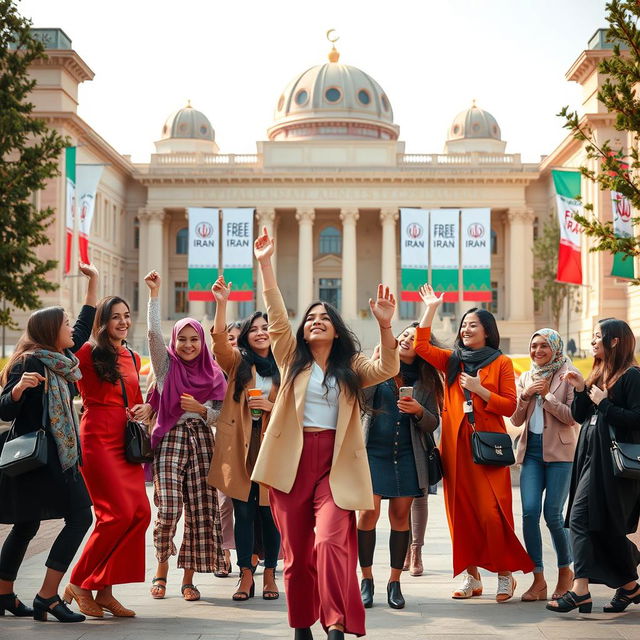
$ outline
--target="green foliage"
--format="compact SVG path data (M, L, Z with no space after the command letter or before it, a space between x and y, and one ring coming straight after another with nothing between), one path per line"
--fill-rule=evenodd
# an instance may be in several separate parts
M68 141L49 128L44 120L32 117L34 106L28 99L36 83L29 75L29 65L46 57L43 44L33 38L30 32L31 23L20 15L13 0L0 0L0 297L8 303L6 309L0 309L0 326L15 327L11 315L11 307L25 310L40 307L39 292L54 290L59 286L47 278L47 273L57 265L55 260L40 260L34 249L50 242L47 230L55 213L53 208L39 209L33 204L33 194L46 187L47 180L59 175L58 159Z
M607 76L598 94L598 99L615 118L615 128L624 134L625 146L619 142L613 147L609 140L599 141L585 118L580 118L577 112L570 112L568 107L563 108L558 115L565 119L564 127L572 132L574 138L585 143L585 149L588 159L597 161L596 169L581 167L581 174L599 185L600 189L606 191L618 191L628 198L634 208L640 210L640 187L637 177L637 171L640 167L639 143L640 133L640 99L637 94L637 86L640 81L640 32L638 28L640 17L640 3L636 0L612 0L606 4L608 28L607 38L614 43L612 55L600 63L599 71ZM597 243L590 251L622 252L628 256L640 255L640 237L615 238L612 223L600 221L595 216L575 216L583 226L586 235L597 239ZM640 223L640 218L632 218L633 225ZM585 205L586 209L592 210L592 205Z
M555 218L550 218L545 223L540 234L533 244L532 250L535 259L534 264L533 279L536 284L532 290L536 304L541 304L549 303L555 328L559 327L561 313L568 298L569 305L573 306L575 310L579 312L578 286L556 282L560 231L559 226Z

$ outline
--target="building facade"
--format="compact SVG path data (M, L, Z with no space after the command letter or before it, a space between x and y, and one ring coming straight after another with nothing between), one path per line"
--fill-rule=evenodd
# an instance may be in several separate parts
M579 166L584 155L578 143L569 138L539 163L523 163L518 153L507 153L497 121L475 103L452 119L442 153L406 154L388 95L368 73L340 62L338 52L332 48L328 61L299 73L275 98L274 120L253 154L220 154L213 129L205 114L188 105L171 114L160 130L155 152L146 163L135 163L119 153L77 115L77 85L93 79L93 74L60 29L34 31L47 45L48 59L32 67L37 83L33 96L36 112L77 146L77 164L104 164L90 237L92 260L102 272L102 294L119 294L130 300L135 320L131 343L144 352L146 293L142 277L153 268L163 275L162 312L167 335L175 319L188 314L210 323L213 312L212 303L187 301L187 208L192 207L255 207L255 231L265 226L276 239L275 271L294 322L311 300L318 298L335 303L368 350L376 343L377 330L367 305L381 281L397 292L400 278L399 211L403 206L433 209L491 208L491 302L484 304L498 317L504 352L525 353L534 328L551 324L547 305L534 306L532 244L538 228L556 211L550 169ZM580 311L569 316L568 333L585 349L595 318L611 315L625 318L640 329L640 306L635 290L607 276L610 257L588 253L588 240L583 245L585 280ZM35 196L41 206L52 205L59 213L51 229L51 243L41 253L60 262L52 278L61 283L60 290L43 298L46 304L61 304L73 314L80 308L83 284L77 277L64 277L65 203L64 166L61 158L61 175ZM612 117L602 111L595 97L600 81L596 62L611 52L603 38L594 38L566 76L584 86L586 118L603 138L616 139ZM445 304L436 329L450 337L468 303ZM585 182L583 192L601 218L611 216L609 197ZM417 303L400 303L395 326L399 329L420 314ZM235 303L231 314L238 318L248 315L255 303ZM257 301L262 304L258 281Z

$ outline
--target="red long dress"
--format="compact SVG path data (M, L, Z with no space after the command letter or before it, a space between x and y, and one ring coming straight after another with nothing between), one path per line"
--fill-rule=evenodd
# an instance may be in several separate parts
M78 383L84 407L80 425L80 434L83 462L81 471L93 502L96 519L95 526L71 575L71 583L88 590L99 590L111 585L145 581L145 533L150 521L150 507L145 488L143 465L128 463L124 456L124 430L126 422L126 412L120 383L114 384L103 381L98 377L92 361L92 347L88 342L77 352L83 377ZM137 372L141 363L137 354L135 364L128 349L122 347L118 354L118 368L123 377L130 407L143 402Z

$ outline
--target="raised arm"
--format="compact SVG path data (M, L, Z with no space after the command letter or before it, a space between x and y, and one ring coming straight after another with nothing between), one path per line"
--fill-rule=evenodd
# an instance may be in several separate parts
M95 316L97 300L97 293L99 273L95 265L79 262L79 269L83 275L88 278L87 292L85 298L84 304L73 327L73 345L70 349L71 352L75 353L89 340L91 333Z
M239 363L241 356L238 350L231 346L228 338L226 312L228 299L231 291L232 283L226 283L223 276L220 276L212 286L212 291L216 304L212 336L213 342L213 352L217 362L227 375L231 375L231 371Z
M443 296L437 296L431 285L425 284L419 288L419 294L425 305L425 309L422 317L420 321L419 327L424 328L430 328L437 309L443 304Z
M377 297L375 301L369 298L369 303L372 314L378 322L380 334L380 345L389 349L396 349L397 345L397 341L391 327L391 321L395 312L396 306L396 301L388 286L386 287L382 284L378 284Z
M433 345L430 340L431 336L431 328L417 327L414 342L416 353L433 366L446 373L449 359L451 355L451 350L440 348Z
M164 380L168 372L170 362L162 332L160 307L159 292L161 284L160 276L156 270L149 272L145 278L145 283L149 289L149 297L147 318L149 351L152 365L156 378L156 383L159 391L162 391Z
M95 307L97 303L98 284L99 278L99 272L95 265L88 263L79 262L79 269L83 275L87 277L88 281L86 294L84 304L88 306Z

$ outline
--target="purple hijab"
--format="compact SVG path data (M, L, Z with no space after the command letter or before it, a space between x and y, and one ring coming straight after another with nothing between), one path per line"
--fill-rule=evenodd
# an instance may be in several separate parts
M157 421L151 435L151 445L155 448L161 440L176 424L184 412L180 405L181 394L186 393L191 395L202 404L209 400L218 401L224 399L227 384L223 373L218 364L214 361L206 343L202 324L193 318L185 318L178 321L173 327L170 344L167 350L170 360L168 372L163 384L163 391L159 396L159 404ZM179 332L186 326L191 326L199 335L202 346L200 354L194 359L190 361L185 361L178 356L175 349Z

